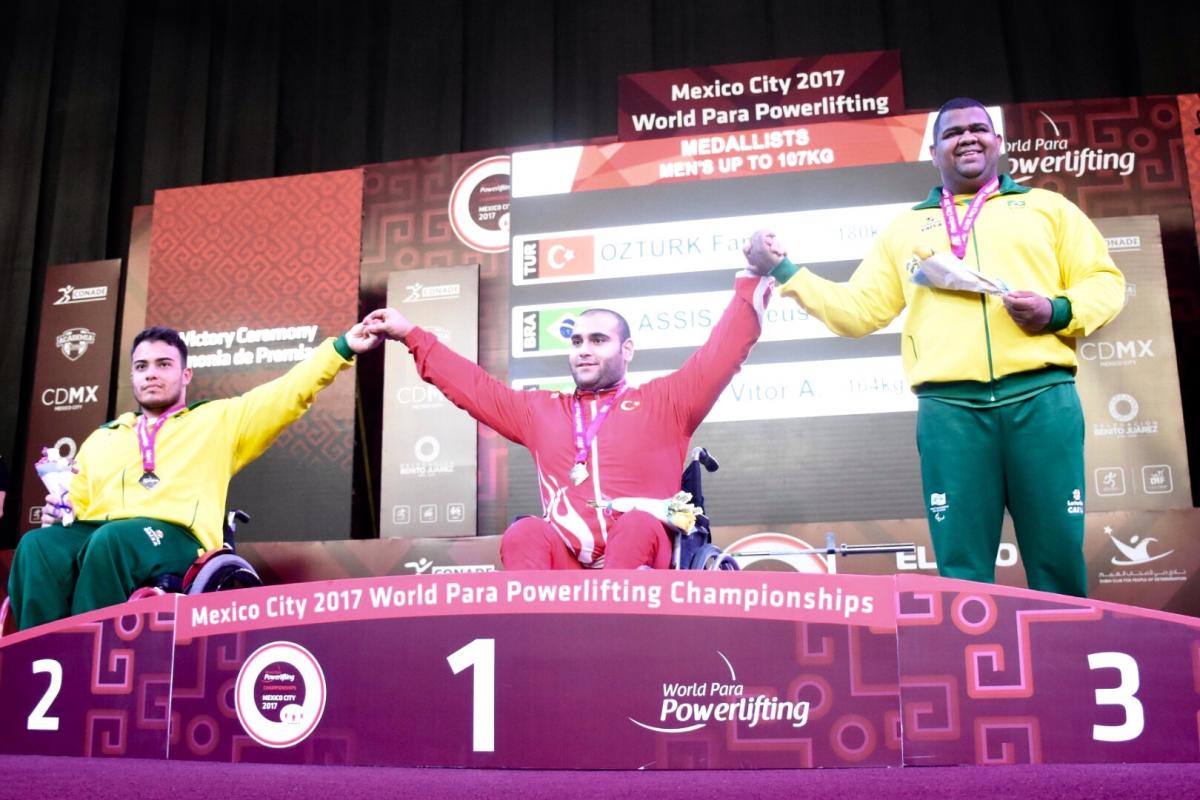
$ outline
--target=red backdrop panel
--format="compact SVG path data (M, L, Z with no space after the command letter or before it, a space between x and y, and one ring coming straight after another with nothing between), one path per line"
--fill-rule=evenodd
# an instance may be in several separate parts
M271 347L311 345L344 332L358 317L358 269L361 235L362 171L346 171L161 191L155 198L146 322L173 326L184 332L319 326L311 342L275 342ZM246 532L254 539L289 540L348 538L353 454L354 380L345 374L322 394L313 409L231 484L230 507L244 507L258 519ZM255 363L197 368L188 401L235 395L285 372L289 364ZM193 347L193 354L217 354L222 347Z

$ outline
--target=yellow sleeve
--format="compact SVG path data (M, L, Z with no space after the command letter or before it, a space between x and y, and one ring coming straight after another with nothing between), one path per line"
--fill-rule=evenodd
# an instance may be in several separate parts
M301 417L313 403L317 394L332 382L339 372L352 366L353 362L335 348L334 339L329 338L317 347L308 358L292 367L287 373L230 400L229 418L235 426L237 443L233 468L234 474L263 453L286 427Z
M783 284L779 293L794 300L838 335L858 338L885 327L904 309L906 302L899 270L892 262L884 236L878 236L873 244L870 251L847 282L839 283L820 277L807 268L802 268Z
M94 432L81 444L75 459L75 463L78 470L71 482L68 494L72 506L77 518L87 519L92 500L92 495L89 474L90 451L98 432Z
M1123 307L1125 300L1125 279L1109 254L1102 234L1081 210L1063 197L1058 213L1059 234L1056 253L1060 267L1060 278L1063 289L1062 295L1070 299L1072 316L1066 327L1058 331L1060 335L1081 337L1088 335L1114 319Z

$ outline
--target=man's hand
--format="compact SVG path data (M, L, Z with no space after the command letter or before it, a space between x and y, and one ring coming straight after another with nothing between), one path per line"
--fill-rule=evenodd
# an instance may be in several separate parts
M345 339L351 351L358 355L375 348L383 339L379 334L369 332L363 322L361 322L356 324L346 332Z
M45 503L42 508L41 517L41 527L47 527L61 521L65 511L71 510L70 499L64 496L61 500L53 494L47 494L45 497Z
M1006 309L1016 324L1024 331L1032 334L1041 333L1050 322L1052 314L1052 306L1049 299L1033 292L1022 290L1009 292L1004 298L1004 302Z
M378 336L384 336L389 339L403 341L414 326L406 317L396 310L391 308L382 308L369 313L361 323L367 333Z
M747 244L743 249L743 253L752 272L764 276L768 275L779 265L786 255L786 249L778 239L773 231L762 229L754 233Z

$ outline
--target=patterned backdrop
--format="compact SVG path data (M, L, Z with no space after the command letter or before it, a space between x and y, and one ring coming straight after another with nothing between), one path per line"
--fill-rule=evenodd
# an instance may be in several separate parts
M317 324L320 328L314 342L343 333L357 318L357 274L361 223L362 171L346 171L161 191L155 197L146 324L166 324L181 330L218 331ZM354 380L345 375L328 387L308 414L284 433L272 448L234 482L229 502L267 520L270 539L319 539L344 537L348 528L353 450ZM203 368L196 371L188 400L212 399L240 393L286 372L287 364ZM307 497L317 502L296 505L294 497ZM211 353L214 348L192 349Z
M1179 365L1192 363L1198 353L1196 344L1200 331L1200 266L1197 262L1196 222L1193 218L1184 141L1196 149L1198 137L1191 131L1200 121L1193 119L1181 120L1179 99L1173 96L1031 103L1006 107L1005 123L1008 142L1027 140L1055 143L1069 139L1072 151L1082 147L1111 154L1129 152L1137 156L1132 173L1086 171L1082 177L1034 174L1028 185L1059 191L1074 201L1092 218L1156 214L1160 219ZM1015 177L1019 175L1016 158L1063 155L1054 143L1042 148L1010 154L1010 166ZM1196 384L1188 370L1179 371L1184 407L1196 398Z
M450 195L459 177L472 165L486 158L511 153L507 150L469 153L367 166L364 171L361 282L363 312L385 305L388 274L395 271L442 266L480 264L480 308L498 311L480 315L479 361L493 376L507 375L508 252L484 253L465 245L453 232L449 217ZM506 526L507 448L505 440L486 427L479 427L478 528L481 533L501 532ZM362 411L371 463L378 465L381 440L383 358L365 359L358 372L362 391ZM378 467L370 480L378 481Z

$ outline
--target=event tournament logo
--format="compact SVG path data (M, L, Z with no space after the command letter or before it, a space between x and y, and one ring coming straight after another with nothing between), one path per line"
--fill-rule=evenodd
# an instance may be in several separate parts
M510 160L509 156L495 156L480 161L468 168L459 178L452 189L448 208L451 227L458 238L467 246L484 253L499 253L508 251L511 196Z
M311 653L299 645L290 642L278 641L260 647L244 663L236 680L235 703L238 719L245 731L259 744L273 748L291 747L305 740L319 724L325 708L326 686L322 669Z

